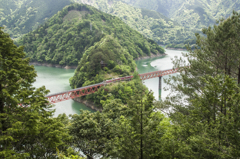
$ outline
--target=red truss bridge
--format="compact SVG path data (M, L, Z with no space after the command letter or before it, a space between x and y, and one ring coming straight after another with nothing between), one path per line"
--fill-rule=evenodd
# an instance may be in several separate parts
M107 84L115 82L131 80L134 77L132 76L127 76L118 78L115 79L107 80L103 82L96 84L78 88L63 92L47 95L48 101L51 103L55 103L67 100L72 99L94 93L95 92L101 87ZM177 70L179 69L167 69L169 70L164 70L151 72L147 73L139 74L141 80L152 79L150 78L155 78L159 77L159 89L161 89L161 77L163 76L172 74L177 73Z

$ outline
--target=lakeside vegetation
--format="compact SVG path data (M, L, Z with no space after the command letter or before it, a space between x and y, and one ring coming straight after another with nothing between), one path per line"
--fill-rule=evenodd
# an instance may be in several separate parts
M190 49L195 49L196 46L197 48L196 42L196 38L194 39L190 39L185 41L184 43L176 44L175 43L166 45L166 47L164 48L169 49L176 49L187 50L187 47L185 46L190 45L188 47L192 48Z

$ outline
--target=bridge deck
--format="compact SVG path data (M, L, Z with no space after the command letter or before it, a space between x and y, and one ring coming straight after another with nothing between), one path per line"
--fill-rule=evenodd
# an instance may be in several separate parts
M91 94L97 91L100 87L105 85L111 83L119 81L131 80L134 77L132 76L124 76L126 77L122 77L115 79L107 80L103 82L91 85L78 88L69 90L67 91L57 93L48 95L46 96L48 99L50 103L56 103L62 101L71 99L82 96L86 95ZM176 73L178 69L168 69L166 70L156 71L147 73L139 74L141 80L144 80L152 78L161 77L167 75Z

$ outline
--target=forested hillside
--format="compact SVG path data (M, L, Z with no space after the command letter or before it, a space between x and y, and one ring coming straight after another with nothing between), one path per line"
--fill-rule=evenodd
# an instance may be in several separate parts
M129 75L133 72L134 72L136 65L132 57L127 50L122 47L119 43L117 39L113 39L115 38L110 35L107 35L98 42L93 46L86 50L84 54L82 59L81 59L77 69L75 70L75 74L74 76L70 81L72 88L77 88L83 86L97 83L101 82L106 79L114 77L114 72L117 76L120 75L125 76Z
M117 16L132 28L138 31L148 38L152 39L158 43L158 44L181 43L188 39L192 39L194 36L194 30L193 30L183 27L174 21L169 18L158 12L145 9L137 8L117 0L93 0L89 1L83 0L72 0L79 3L85 3L93 6L97 8L106 13L108 13Z
M213 25L217 18L218 19L224 17L224 18L228 17L232 14L233 8L236 12L240 10L240 1L232 0L147 0L149 1L141 0L122 0L125 2L132 5L137 7L144 8L157 11L170 18L174 20L185 27L195 29L200 29L203 27L208 27L209 25Z
M24 34L25 34L35 29L40 25L50 18L59 11L63 9L65 6L71 4L70 0L0 0L0 26L4 26L5 27L5 31L9 33L12 38L17 38Z
M126 23L132 28L138 31L147 37L154 40L159 44L171 44L169 43L179 44L194 37L194 33L200 31L203 27L207 27L214 24L216 20L222 17L227 17L231 15L233 8L237 11L240 10L240 2L232 0L227 1L223 0L177 0L173 1L161 0L151 0L147 1L139 0L90 0L92 1L84 0L44 0L40 1L26 0L15 0L17 1L0 0L0 26L4 26L6 31L10 34L12 38L17 38L35 29L55 14L65 6L70 4L72 2L82 3L91 5L106 13L114 15L118 17Z
M42 26L26 35L18 41L18 45L24 45L27 56L30 57L32 62L36 62L54 64L58 64L62 66L67 66L77 65L83 54L86 50L97 42L98 42L107 35L110 35L118 40L120 45L135 58L145 56L149 56L153 54L160 54L164 53L164 49L159 46L152 40L146 38L136 31L132 29L118 18L102 12L90 6L81 4L73 4L66 7L51 18Z
M165 16L157 12L144 9L136 8L120 1L112 0L94 0L90 1L78 0L44 0L40 1L26 0L9 1L5 0L0 0L0 26L4 26L6 32L8 32L13 39L17 38L35 29L44 22L55 14L64 7L72 2L84 3L91 5L100 10L107 13L117 16L132 28L138 31L145 36L155 41L159 44L179 43L183 43L184 41L193 37L193 31L189 29L183 27L179 25Z

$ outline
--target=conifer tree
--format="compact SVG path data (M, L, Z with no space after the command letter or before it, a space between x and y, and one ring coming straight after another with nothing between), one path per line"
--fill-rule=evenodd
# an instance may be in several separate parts
M193 96L194 98L189 103L192 107L188 115L184 115L180 112L175 112L175 115L178 115L178 121L173 121L176 129L173 134L176 141L178 141L178 145L177 151L173 154L182 158L195 158L199 159L212 158L238 158L240 155L239 151L240 147L240 121L239 113L240 104L239 97L240 99L239 88L236 83L235 79L233 79L228 76L217 75L216 77L209 76L204 78L205 82L205 86L201 88L202 94L195 93Z
M81 113L72 115L71 124L70 128L69 126L70 133L73 137L73 139L72 146L79 151L82 151L87 158L89 159L93 159L98 157L101 156L105 157L109 157L109 155L107 152L108 146L108 142L112 137L111 126L112 128L112 123L111 119L107 117L108 116L104 113L100 113L99 111L94 113L87 111L81 111Z
M233 158L240 157L236 150L239 148L239 143L232 139L234 138L239 139L239 129L236 127L239 121L238 116L240 115L238 111L239 103L238 98L234 94L239 94L240 74L240 56L239 52L240 46L240 38L239 34L240 22L240 15L234 11L232 16L226 19L221 19L218 24L211 28L211 27L203 29L203 33L207 36L203 37L196 33L197 41L197 46L194 50L188 49L189 52L184 54L187 60L179 59L174 59L175 68L179 68L181 75L172 77L167 82L175 95L171 96L164 102L165 106L171 107L172 109L170 116L175 126L179 128L176 135L180 145L178 151L181 158Z
M238 85L240 81L240 55L238 50L240 49L240 38L239 34L240 22L240 15L234 11L232 16L226 19L221 19L218 25L215 25L212 29L211 27L203 29L203 33L207 36L205 37L201 36L198 34L196 34L197 42L197 46L195 50L191 50L188 46L188 53L183 54L188 60L183 60L182 58L174 60L174 67L179 68L180 76L176 76L171 78L168 82L173 92L177 92L177 95L170 99L171 103L170 105L173 106L174 104L174 109L183 113L186 114L188 113L186 108L190 109L191 105L188 105L189 100L191 100L195 92L202 94L200 88L206 84L202 77L209 75L213 77L219 74L229 75L229 76L237 79Z
M154 98L152 92L146 93L141 85L139 90L132 96L127 105L128 109L128 115L122 115L118 121L115 126L115 138L111 141L113 150L110 152L114 155L112 156L129 159L139 158L137 159L154 158L164 158L163 154L165 152L161 151L162 145L162 138L170 125L169 121L164 117L164 115L159 112L154 112L155 109L153 103ZM168 158L170 156L164 156Z
M63 141L68 138L67 132L64 126L61 122L62 118L52 118L53 112L52 107L45 98L45 96L49 91L43 87L36 89L31 85L35 80L36 74L34 67L29 65L29 59L24 56L23 47L16 47L8 34L4 33L0 27L0 158L26 158L27 156L31 158L46 158L53 157L57 147L62 150L66 149Z

